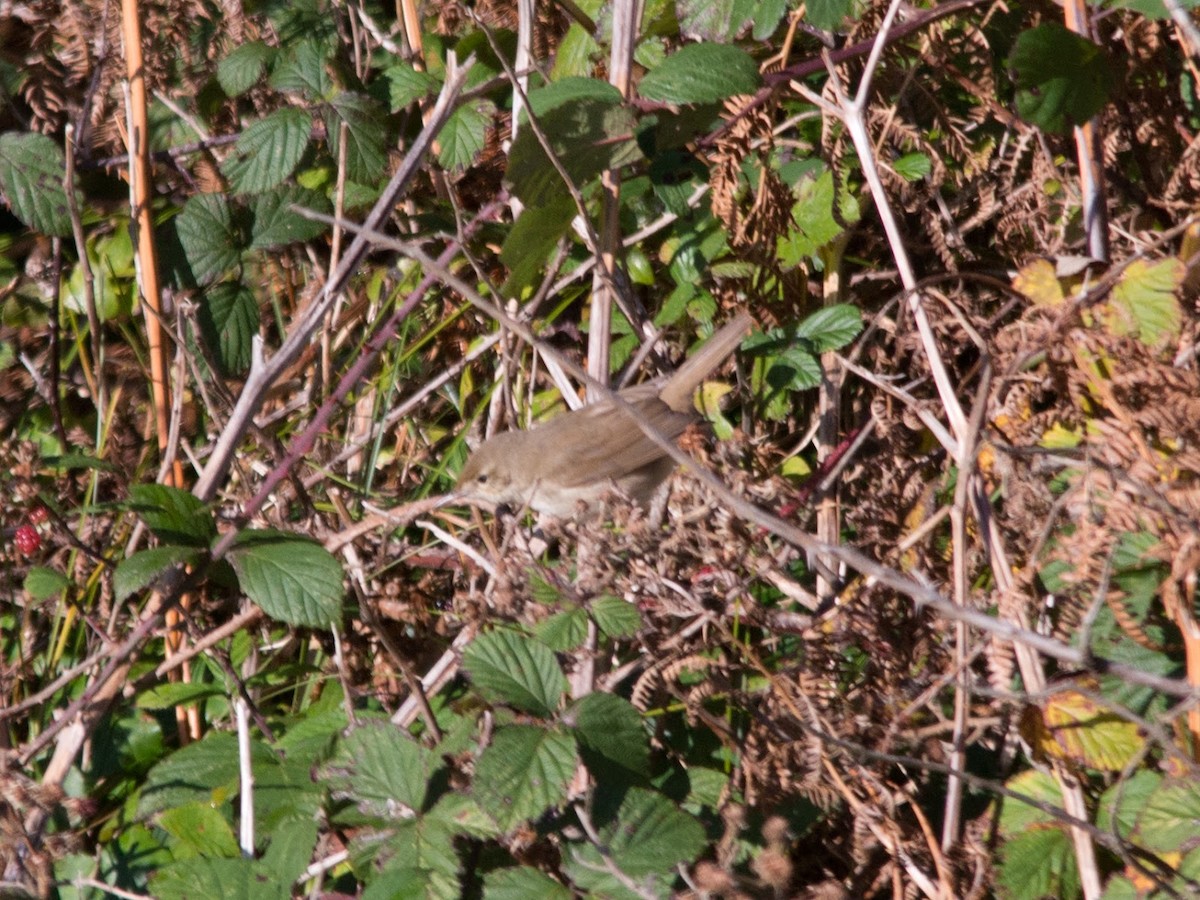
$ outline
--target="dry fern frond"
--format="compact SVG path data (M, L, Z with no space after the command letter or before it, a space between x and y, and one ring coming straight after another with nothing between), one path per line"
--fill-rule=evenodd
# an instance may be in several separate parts
M714 216L725 225L732 246L746 258L763 265L768 265L775 259L777 240L787 233L792 223L791 211L794 200L790 188L782 182L770 160L774 144L771 119L765 109L750 107L751 97L734 97L724 103L733 124L717 139L710 175L711 206ZM757 183L749 184L745 181L744 164L751 155L757 160Z

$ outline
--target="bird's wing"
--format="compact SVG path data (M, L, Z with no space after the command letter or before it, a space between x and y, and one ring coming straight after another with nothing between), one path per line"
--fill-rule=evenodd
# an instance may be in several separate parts
M577 426L565 420L591 417L598 421L597 428L586 431L594 440L573 440L581 446L578 452L563 456L560 469L551 480L565 486L574 486L597 481L614 481L666 456L663 450L642 431L628 414L623 414L608 402L602 402L556 418L542 427L554 431L563 431L564 441ZM695 415L674 411L655 396L634 399L631 404L639 419L657 430L667 439L673 441L696 419ZM601 418L619 414L621 427L614 427L613 421L601 421ZM583 420L577 424L587 426Z

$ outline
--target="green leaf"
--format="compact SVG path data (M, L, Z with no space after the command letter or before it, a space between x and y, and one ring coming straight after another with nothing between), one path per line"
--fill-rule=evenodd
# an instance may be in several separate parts
M209 804L201 802L193 802L168 809L159 815L156 823L193 854L210 858L235 858L239 856L239 846L230 824L220 812Z
M1108 878L1104 884L1104 892L1101 900L1145 900L1145 895L1137 888L1129 877L1121 873L1116 873Z
M265 72L267 64L275 55L275 50L261 41L251 41L237 47L217 64L217 80L225 94L231 98L237 97L258 82Z
M575 608L558 613L538 623L534 630L534 634L538 641L557 652L565 652L581 646L586 638L588 630L588 619L586 611L581 608Z
M211 515L203 501L184 490L160 484L138 484L130 487L130 507L160 540L167 543L185 545L197 548L206 548L216 535L216 528Z
M657 68L645 75L639 85L638 92L643 98L673 104L701 104L716 103L731 96L755 92L760 83L757 65L751 56L736 46L725 44L702 43L686 45L670 56Z
M1118 779L1104 793L1097 804L1096 825L1106 832L1113 832L1123 839L1129 839L1134 833L1138 817L1164 780L1161 774L1143 769L1133 773L1129 778Z
M587 77L593 70L593 61L601 55L601 49L595 38L579 22L572 22L559 43L550 75L550 81L555 82L568 77Z
M732 40L741 34L757 10L756 0L677 0L676 7L679 31L683 36L698 40L724 42Z
M65 156L57 143L44 134L9 132L0 136L0 186L13 213L26 227L45 235L65 237L71 234L71 224L63 182L65 171ZM78 202L82 207L82 196L77 191Z
M511 271L501 291L505 297L518 297L539 276L557 243L567 232L576 212L576 207L570 195L563 191L559 196L539 206L526 206L510 230L501 250L500 259Z
M1183 858L1179 866L1179 877L1172 885L1177 889L1184 892L1195 889L1195 884L1200 881L1200 848L1192 848ZM1184 883L1184 878L1191 884Z
M498 828L463 795L446 794L427 814L402 817L400 809L388 823L376 822L374 828L362 829L351 839L350 850L352 863L358 871L382 866L382 878L371 878L372 886L362 896L388 900L395 897L456 897L460 895L459 852L455 839L464 834L493 838L499 835ZM386 892L376 891L373 886L381 882L392 887Z
M1126 531L1120 533L1118 542L1112 551L1112 564L1114 571L1120 573L1145 569L1162 569L1163 563L1156 553L1161 549L1159 540L1152 532L1132 532Z
M293 206L304 208L327 214L331 211L328 198L323 194L292 184L286 184L255 196L251 202L251 246L256 249L269 249L296 242L310 240L326 232L330 228L327 224L307 217L294 210Z
M111 462L78 452L73 452L61 455L47 455L42 457L42 464L48 468L70 471L75 470L91 470L107 472L114 472L118 470Z
M497 827L472 798L460 793L446 793L441 796L425 817L430 820L436 820L446 827L452 834L484 839L497 837L502 833Z
M142 782L151 768L170 752L163 739L162 720L146 714L129 703L122 706L115 706L97 730L92 748L90 772L98 779L109 778L110 773L120 772L122 776Z
M789 6L788 0L758 0L755 11L752 16L752 36L756 41L765 42L769 40L788 10ZM806 10L810 10L813 3L809 2L806 6Z
M229 733L211 731L202 739L176 751L153 767L146 777L137 806L137 817L143 820L163 811L190 802L205 802L218 805L228 803L236 791L239 777L237 738ZM269 755L267 748L253 743L252 752L257 760Z
M245 372L250 367L253 337L258 333L259 315L257 300L253 292L239 281L217 284L202 294L197 313L197 320L202 337L217 361L223 374L231 376Z
M54 895L57 900L90 900L92 893L90 888L84 887L82 880L96 877L97 860L92 854L78 853L57 854L53 862L53 876L57 882Z
M687 302L687 313L690 318L698 322L711 322L718 308L715 297L708 290L701 290Z
M344 202L346 210L363 209L369 208L378 198L382 191L383 184L364 185L348 180L345 185ZM325 209L331 208L327 202L316 208Z
M291 896L290 885L281 880L262 863L251 859L214 859L192 858L183 860L157 870L151 880L152 895L160 900L193 900L217 897L229 900L286 900Z
M194 562L201 557L200 551L193 546L168 545L140 551L118 563L113 579L113 587L115 598L119 603L133 594L149 586L168 570L178 565L186 565Z
M34 600L45 600L59 593L70 586L71 582L61 573L53 569L39 566L35 566L28 571L23 582L23 587Z
M306 820L289 821L283 822L273 828L269 838L270 842L266 852L262 857L262 865L282 882L290 884L296 882L304 873L308 866L317 843L318 827L316 820L310 818Z
M542 717L550 717L557 709L565 689L565 679L553 654L546 646L509 631L495 631L482 634L463 652L463 666L477 689L489 702L510 705Z
M451 116L439 134L440 147L438 158L442 166L452 172L460 172L474 163L486 145L486 136L494 114L494 105L487 100L478 100L472 103L459 106Z
M1107 102L1114 79L1110 64L1102 48L1056 22L1050 22L1020 33L1007 63L1017 90L1015 99L1018 112L1023 119L1048 132L1063 134L1091 119Z
M1163 0L1107 0L1104 5L1115 8L1120 8L1132 10L1148 18L1162 19L1169 18L1171 13ZM1183 10L1192 10L1200 6L1200 0L1180 0L1179 5Z
M834 188L832 173L825 168L816 178L803 178L793 187L798 200L792 208L793 227L778 242L778 253L781 264L787 268L800 266L843 233L844 229L833 216ZM842 191L839 210L844 221L852 223L859 219L859 206L847 190Z
M238 139L234 151L221 166L235 193L259 193L280 184L294 172L308 146L312 128L312 119L304 110L291 107L285 107L248 126Z
M343 596L343 571L337 560L319 544L307 538L271 530L240 532L227 557L238 576L241 589L271 617L292 625L327 629L340 615Z
M554 582L535 569L529 572L529 594L535 602L545 605L559 605L565 601L561 590Z
M312 762L304 759L281 758L274 753L266 753L264 759L254 761L254 787L255 813L264 834L270 834L282 822L314 819L322 808L325 797L324 787L315 783L312 774Z
M339 124L344 122L347 127L347 144L346 167L349 180L363 184L372 184L383 176L386 168L385 127L385 114L380 104L370 97L359 93L342 92L333 99L330 107L335 117L327 123L329 148L334 158L338 159L341 130Z
M378 859L377 865L390 860L389 869L403 872L418 868L421 872L421 879L406 893L392 893L370 894L380 900L394 900L398 898L417 898L433 900L449 899L460 896L459 871L460 862L455 844L455 833L447 829L444 823L420 817L394 825L391 835L381 842L377 835L365 834L358 836L351 842L350 849L358 867L362 867L372 858Z
M857 0L808 0L805 7L805 20L815 27L824 31L836 31L842 28L853 11Z
M793 330L778 328L752 335L742 346L754 356L753 381L755 392L764 398L768 407L764 411L768 418L777 418L786 413L791 393L810 389L820 384L822 373L818 355L826 350L841 348L861 330L861 315L855 306L840 304L819 310Z
M629 791L614 821L603 828L601 834L609 840L609 848L619 868L634 877L671 870L677 863L693 860L704 848L704 830L696 819L681 810L661 794L635 787Z
M612 340L610 345L609 362L610 371L617 371L623 367L640 345L638 337L632 334L625 334ZM621 315L615 307L613 313L614 318ZM614 335L617 333L614 328Z
M387 93L389 105L392 112L396 112L430 95L438 88L439 80L434 76L426 72L419 71L408 63L398 63L383 71L382 76L387 83Z
M706 808L715 811L721 806L728 794L731 778L729 772L694 765L688 767L688 793L685 802L687 806L699 809Z
M277 741L276 748L290 759L296 759L312 764L328 759L337 740L341 738L347 726L345 710L341 704L342 698L339 691L333 690L321 695L326 707L309 709L303 719L294 722Z
M545 900L569 900L573 895L568 889L545 874L530 866L520 866L493 870L484 877L483 900L525 900L532 897L541 898Z
M124 826L110 847L97 848L99 852L93 851L92 867L88 873L89 877L97 875L95 855L106 861L123 856L126 862L127 883L137 884L138 888L148 890L147 883L151 876L174 862L174 858L164 844L161 832L140 823L135 822ZM93 892L89 889L75 900L93 900Z
M929 176L932 170L932 164L929 156L923 153L909 153L893 161L890 166L900 177L910 182L914 182Z
M1176 293L1180 288L1186 275L1186 267L1179 258L1171 257L1155 262L1138 260L1130 264L1113 290L1110 301L1106 306L1108 327L1117 335L1135 337L1148 346L1157 347L1177 341L1182 328L1182 311Z
M581 188L606 168L624 166L641 156L633 137L635 121L615 87L598 79L569 78L531 92L529 96L530 105L557 159L573 183ZM510 150L507 177L517 195L527 206L543 206L561 198L564 188L562 178L546 155L531 127L524 124Z
M693 286L704 283L708 268L709 259L703 251L702 242L696 239L694 235L690 235L686 238L673 243L669 240L664 244L663 250L671 250L668 266L668 271L673 282L678 285L688 285L692 287L687 300L689 304L694 300L698 293Z
M649 776L649 749L646 732L641 715L628 701L611 694L591 693L580 699L568 714L567 719L573 722L575 733L583 748L610 763L638 776Z
M329 99L335 86L325 63L333 51L327 42L318 38L300 43L274 70L270 79L271 86L282 92L297 92L314 101Z
M1042 900L1045 896L1072 900L1080 894L1074 852L1069 835L1063 827L1045 826L1009 838L1001 845L998 881L1005 890L1005 896L1017 900Z
M280 43L285 46L291 46L301 39L328 44L331 55L334 42L338 40L339 27L336 18L330 15L328 7L320 0L295 0L289 3L266 5L260 8L262 13L268 17L271 27L275 29Z
M668 294L654 320L654 324L659 328L680 323L686 315L688 303L696 296L697 289L694 283L680 283Z
M1006 798L1001 807L999 830L1002 836L1013 836L1043 825L1052 825L1056 822L1051 814L1015 798ZM1050 804L1061 802L1061 794L1055 781L1049 774L1029 769L1013 777L1005 785L1010 791Z
M223 195L213 194L197 194L188 199L183 209L173 222L193 277L200 284L210 283L239 264L242 247L242 239L234 224L231 208Z
M682 217L690 214L689 201L699 187L707 182L709 173L705 166L692 154L678 149L658 153L651 163L648 172L655 194L669 212Z
M202 121L212 122L207 117L214 107L207 106L210 102L215 105L224 99L217 96L217 90L206 84L195 98L202 111L199 120L190 116L186 119L178 115L178 105L173 109L169 107L158 98L152 100L147 111L147 124L149 140L149 147L152 152L168 152L181 145L204 141L209 135L203 131Z
M635 246L628 248L626 255L626 268L632 283L642 286L652 286L655 282L654 269L646 252L640 247Z
M101 323L127 317L134 307L136 290L136 273L130 229L120 228L110 235L93 236L86 241L86 253L92 279L91 291ZM65 307L81 315L87 315L88 289L83 265L77 263L71 267L69 278L63 288L62 300Z
M575 770L576 762L574 742L569 735L559 731L527 725L512 725L496 731L492 742L477 760L475 772L474 791L482 809L489 814L504 831L509 831L518 824L539 817L552 808L562 805L566 798L566 787Z
M642 617L635 605L613 596L602 596L591 603L589 607L590 614L602 633L612 638L631 637L642 628Z
M818 353L843 348L860 333L862 326L861 312L858 308L848 304L835 304L823 308L811 314L796 329L795 336L811 342L813 350Z
M225 696L225 690L219 684L200 682L166 682L155 686L137 695L135 706L139 709L150 710L163 710L217 696Z
M430 775L437 761L432 754L390 723L371 723L355 729L339 742L336 757L325 767L322 779L336 792L345 792L364 814L386 819L409 816L423 809L429 785Z
M455 44L455 51L461 61L474 54L475 62L467 76L466 89L470 91L484 86L491 80L504 77L503 69L496 54L496 49L511 61L516 51L517 36L515 32L506 28L497 28L492 31L492 41L480 28L462 29L461 36Z
M1169 853L1189 849L1197 835L1197 823L1200 819L1200 785L1193 779L1177 779L1167 780L1149 796L1146 805L1138 817L1136 833L1140 843L1151 850L1160 853Z
M671 873L677 864L694 860L703 850L705 842L704 830L698 821L659 793L639 788L631 788L626 793L617 814L605 823L598 823L601 839L616 867L627 876L640 878ZM607 884L612 877L595 846L589 843L573 846L568 870L579 886L586 889Z
M430 887L431 876L427 870L410 865L387 868L373 878L362 893L362 900L422 900L431 896Z
M787 394L811 389L819 385L821 380L821 369L819 360L810 349L804 346L795 346L787 348L768 361L761 382L767 391Z

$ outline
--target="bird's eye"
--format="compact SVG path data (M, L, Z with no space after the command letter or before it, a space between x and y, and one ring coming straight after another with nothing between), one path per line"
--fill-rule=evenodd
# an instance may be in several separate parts
M477 483L482 484L487 483L488 479L488 475L485 473L480 473L475 479Z

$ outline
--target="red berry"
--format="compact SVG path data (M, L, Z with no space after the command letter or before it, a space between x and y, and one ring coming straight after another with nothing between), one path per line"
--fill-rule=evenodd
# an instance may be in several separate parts
M40 505L33 508L30 512L28 517L30 522L35 526L47 522L49 518L48 510L43 506Z
M22 525L16 529L15 536L15 543L18 550L23 556L29 556L35 553L40 549L41 543L41 539L35 528L31 525Z

